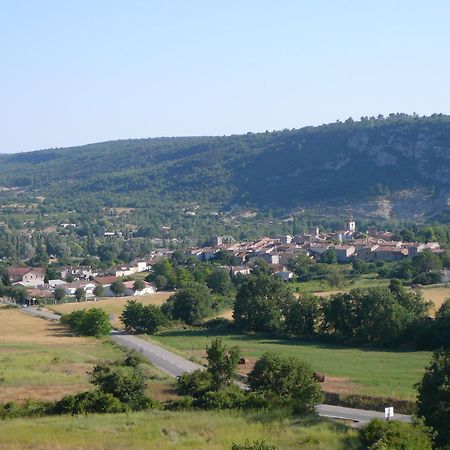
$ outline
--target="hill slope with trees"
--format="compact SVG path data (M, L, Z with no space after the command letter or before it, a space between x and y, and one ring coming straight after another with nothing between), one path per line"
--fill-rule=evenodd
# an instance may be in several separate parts
M438 114L428 117L411 116L404 114L393 114L388 117L366 118L301 129L216 137L194 137L123 140L62 149L53 149L2 156L0 160L0 187L15 187L45 197L47 202L62 208L76 207L79 211L90 206L129 207L149 207L160 211L169 206L196 204L213 208L227 208L238 206L245 208L272 209L286 212L318 201L331 204L340 200L351 202L412 190L421 190L432 198L442 198L442 211L450 190L450 117Z

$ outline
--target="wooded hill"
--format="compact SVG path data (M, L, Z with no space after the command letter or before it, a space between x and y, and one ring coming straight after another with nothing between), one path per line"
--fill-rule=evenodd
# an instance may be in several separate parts
M286 212L318 201L332 204L340 200L349 202L363 200L376 196L384 196L406 190L421 190L433 197L447 198L450 191L450 117L438 114L427 117L393 114L388 117L364 118L356 122L351 120L315 127L261 133L218 137L189 137L123 140L86 145L79 147L54 149L0 156L0 186L13 186L46 198L46 201L62 208L82 210L100 206L149 207L156 210L192 204L221 209L235 206L277 210Z

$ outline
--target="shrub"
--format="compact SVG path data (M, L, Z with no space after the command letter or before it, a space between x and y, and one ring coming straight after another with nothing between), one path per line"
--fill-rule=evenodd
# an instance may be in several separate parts
M105 364L95 366L90 379L91 383L98 386L102 392L111 394L122 402L130 406L134 410L138 410L145 409L151 406L151 401L145 395L146 383L143 374L137 369L133 367L121 367L113 368Z
M37 400L28 399L22 404L14 402L0 403L0 419L6 419L22 417L39 417L48 414L52 411L53 406L53 402L48 402Z
M213 383L212 375L208 372L203 370L196 370L190 373L188 372L183 373L177 380L177 390L179 394L191 396L195 398L201 397L203 395L207 392L213 389L212 387Z
M363 448L370 450L398 450L432 450L432 443L429 429L419 422L412 424L395 421L385 421L378 419L374 419L360 431L360 438Z
M277 446L273 445L261 440L253 441L246 440L244 443L233 443L232 446L232 450L277 450Z
M92 413L117 413L125 411L127 408L119 399L114 397L112 394L103 392L99 390L95 390L93 391L88 391L73 395L69 395L64 397L55 404L54 411L57 414L68 414L72 415Z

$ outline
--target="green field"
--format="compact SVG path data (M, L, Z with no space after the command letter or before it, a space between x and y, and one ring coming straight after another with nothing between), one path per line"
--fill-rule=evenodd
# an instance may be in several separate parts
M341 287L340 291L348 291L357 288L364 288L388 286L390 280L386 279L379 279L376 274L368 274L349 278L344 278L342 287ZM295 291L312 293L327 292L334 293L339 290L335 287L331 287L325 278L320 280L312 280L304 282L293 282L288 285Z
M263 352L272 351L288 356L294 356L309 363L315 371L324 372L327 376L327 380L324 386L325 390L331 392L359 394L380 397L390 397L398 399L415 400L414 384L421 378L425 366L431 358L431 352L409 352L361 348L352 348L341 346L290 340L273 339L268 337L221 333L227 345L238 345L241 349L244 357L248 358L250 363L246 365L247 370L251 369L252 364ZM218 334L213 331L188 329L167 331L148 338L180 353L192 359L197 360L204 356L204 347ZM241 372L245 373L245 368L241 366Z
M358 442L355 431L338 424L317 417L287 418L274 419L263 415L245 415L234 412L177 412L149 411L151 412L108 415L89 415L73 417L49 417L34 419L16 419L3 421L0 428L0 449L16 449L31 448L35 450L44 449L135 449L172 450L185 449L230 450L233 442L243 442L247 439L252 440L264 440L276 445L280 450L299 449L310 450L314 449L331 450L357 448Z

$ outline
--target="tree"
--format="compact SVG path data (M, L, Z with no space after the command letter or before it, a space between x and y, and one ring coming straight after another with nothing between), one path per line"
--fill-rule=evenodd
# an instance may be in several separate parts
M8 271L5 268L2 273L1 279L1 283L5 286L11 286L11 283Z
M323 327L328 333L362 342L395 343L402 338L403 334L413 322L426 317L428 305L419 294L411 293L403 289L399 291L398 286L392 287L393 291L387 288L354 289L348 293L336 294L323 302Z
M280 332L283 328L285 313L289 305L293 302L294 298L291 291L279 278L267 275L265 273L257 275L252 274L244 278L238 290L233 315L236 325L243 330L248 331L271 332Z
M76 289L74 294L76 299L77 299L77 302L79 302L86 299L86 293L84 289L80 287Z
M165 324L167 320L159 307L152 305L148 305L144 306L142 303L133 300L127 302L120 318L128 332L132 331L137 333L154 334L161 326Z
M412 262L413 266L415 269L416 273L420 273L427 272L435 270L440 270L442 267L442 262L440 258L429 250L424 250L413 257Z
M312 410L322 399L322 393L319 385L315 380L311 368L306 364L295 358L287 358L274 353L269 352L262 355L248 376L248 384L251 391L290 402L295 406L296 410Z
M305 276L309 273L310 268L317 263L310 257L305 254L299 254L291 259L289 262L288 267L296 274L300 281L304 281Z
M286 313L285 328L288 333L298 336L315 334L318 330L322 318L321 305L321 300L318 296L311 294L301 293L298 298L291 302Z
M374 419L361 429L359 434L363 449L374 450L390 449L395 450L432 450L432 442L430 434L431 430L419 422L413 424L405 423L398 421L385 421L378 419Z
M177 320L181 320L186 323L192 325L198 324L205 318L212 313L212 309L213 299L209 290L206 286L197 283L193 283L189 287L179 290L168 299L162 306L163 313L170 318Z
M68 326L71 330L73 332L80 335L101 337L103 335L109 334L111 330L111 326L108 315L103 309L97 308L90 308L92 309L74 311L71 313L63 315L61 319L61 324Z
M28 293L26 288L22 286L19 285L15 286L9 287L9 296L14 299L15 303L24 303L27 297Z
M133 290L136 291L142 291L145 287L145 285L143 281L141 280L136 280L133 285Z
M433 322L433 348L450 348L450 298L447 298L436 313L435 318Z
M444 446L450 444L450 349L439 350L434 353L431 362L426 368L425 373L421 381L416 386L418 391L417 408L417 413L419 417L423 417L426 425L433 428L436 433L435 444L438 446Z
M53 293L53 295L56 301L59 302L65 297L66 293L64 288L62 287L56 287Z
M65 281L68 283L72 283L74 280L74 276L70 273L68 273L65 278Z
M176 287L176 275L173 267L169 260L163 259L153 265L153 273L149 280L150 281L156 280L157 276L163 276L166 280L166 284L163 288L171 289Z
M332 264L337 263L337 257L336 252L335 250L330 248L330 249L325 250L320 256L320 262L327 264Z
M208 364L207 371L211 374L212 380L212 385L215 390L218 390L231 384L240 356L240 349L236 346L228 348L224 345L221 338L215 338L206 349Z
M251 273L252 274L256 276L265 275L269 276L272 275L272 270L269 265L265 260L261 259L257 259L253 264L252 266Z
M95 296L96 297L102 297L104 294L104 287L101 285L99 284L94 287L93 293Z
M342 274L337 270L331 270L327 276L326 278L328 283L331 287L335 287L339 289L343 286L344 280L344 278Z
M110 289L116 296L118 296L122 295L125 291L125 285L122 279L117 279L111 284Z
M214 292L218 294L226 296L231 294L233 287L228 271L221 269L217 269L210 273L206 278L206 283L209 288Z

